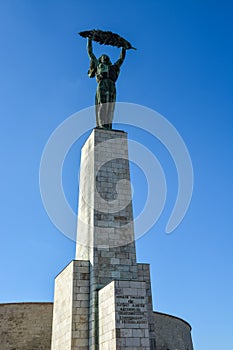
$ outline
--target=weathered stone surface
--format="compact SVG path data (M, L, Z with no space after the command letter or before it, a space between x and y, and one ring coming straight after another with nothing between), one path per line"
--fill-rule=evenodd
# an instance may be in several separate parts
M89 261L72 261L57 277L55 281L54 312L53 310L52 344L51 350L88 350L88 325L89 319L88 315L89 307L90 284L89 277Z
M10 304L0 304L0 350L50 350L52 322L53 303L14 303ZM178 349L193 350L191 335L191 327L186 321L174 316L157 312L153 313L156 336L156 350ZM131 337L131 334L138 335L138 330L131 330L126 328L120 330L121 338L118 338L118 345L124 347L126 343L126 337ZM87 324L83 323L79 325L79 330L77 336L83 337L82 328L86 331ZM129 281L121 281L122 285L129 286ZM86 350L79 344L77 349ZM110 350L114 350L113 346Z
M133 281L113 281L99 291L99 349L102 350L114 349L121 350L125 349L146 350L150 350L149 329L147 304L147 295L145 282Z
M115 288L114 281L99 291L99 350L107 350L109 349L116 350L116 326L115 303Z
M180 318L170 315L157 312L153 313L154 318L154 322L156 337L156 350L179 349L189 350L193 350L193 347L191 335L191 326L187 322Z
M90 261L90 294L89 327L89 344L90 350L97 350L98 336L98 314L96 311L98 308L98 290L104 287L113 280L128 280L137 278L136 257L133 220L132 199L129 170L127 135L125 132L119 131L99 129L94 129L82 149L80 176L77 246L76 251L76 259L82 259Z
M108 257L119 259L116 255L121 253L121 250L114 249L125 246L125 250L128 254L129 263L136 263L136 258L134 240L133 213L132 208L132 199L129 170L127 135L125 132L100 129L94 129L82 149L80 173L79 207L78 216L78 231L77 238L76 259L88 260L95 265L95 260L100 255L99 251L111 250L112 255ZM101 269L101 261L98 261L98 265Z
M150 346L151 350L156 349L156 337L154 325L153 305L152 300L151 284L150 275L150 268L149 264L142 264L138 263L137 266L138 276L138 280L143 281L145 282L148 307L148 314L149 330Z
M12 303L10 304L0 304L0 350L51 350L51 337L52 321L53 303Z

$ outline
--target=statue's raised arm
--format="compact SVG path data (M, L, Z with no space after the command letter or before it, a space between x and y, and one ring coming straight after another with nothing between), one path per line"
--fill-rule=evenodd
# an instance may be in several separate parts
M116 64L120 69L120 67L124 61L126 54L126 49L123 47L121 50L120 56L119 59L115 62L115 66Z
M87 49L88 55L90 59L97 62L97 59L93 52L92 41L92 39L88 38L87 43Z
M92 39L88 38L87 43L87 52L90 59L90 67L88 71L88 74L90 78L91 78L95 77L98 61L96 57L93 52L92 41Z

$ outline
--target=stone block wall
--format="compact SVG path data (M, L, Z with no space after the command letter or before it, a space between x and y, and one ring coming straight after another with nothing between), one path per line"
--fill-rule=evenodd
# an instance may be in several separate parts
M11 304L0 304L0 350L51 350L52 315L53 311L53 303L13 303ZM186 321L174 316L157 312L153 312L156 337L156 350L193 350L191 334L191 327ZM135 328L134 332L126 329L117 330L112 335L113 340L120 334L125 343L127 338L132 338L131 334L136 335L137 331ZM109 313L109 320L113 320L113 315L110 315L110 309L108 311L108 306L107 299L105 302L103 297L100 305L105 305L107 309L102 311ZM87 327L87 323L82 323L75 326L80 332ZM105 322L112 330L112 322ZM109 298L109 305L112 305L111 298ZM104 313L100 313L100 320ZM79 349L78 345L72 349ZM114 347L110 347L109 350L114 350ZM100 330L100 334L103 335L103 331ZM81 333L76 334L82 337ZM111 333L108 334L110 338Z
M9 304L0 304L0 350L50 350L51 348L52 315L53 309L53 303L13 303Z
M134 350L150 350L150 346L148 322L148 315L147 304L146 287L145 282L133 281L112 281L112 282L99 291L99 349L102 350Z
M115 306L115 288L114 281L99 291L99 350L106 350L110 349L112 350L116 350L116 329Z
M89 316L89 350L98 350L98 290L104 287L113 280L124 280L137 279L136 253L135 249L133 215L129 165L127 133L115 130L107 130L95 128L85 143L82 149L80 173L79 200L77 244L76 249L76 259L90 260L90 293Z
M52 339L52 350L61 350L59 349L67 350L71 350L71 339L72 319L71 314L73 299L73 261L55 278L54 304L53 316Z
M156 338L154 322L153 308L152 295L151 287L150 270L150 264L138 263L137 266L138 276L138 280L140 281L144 281L146 286L147 303L148 307L148 316L149 328L150 346L150 350L155 350L156 348Z
M184 320L174 316L157 312L154 312L154 320L156 339L156 350L193 350L193 347L191 335L191 326Z
M89 301L89 261L79 261L73 261L59 274L55 280L55 286L54 307L53 316L52 339L52 343L51 350L88 350L88 323Z

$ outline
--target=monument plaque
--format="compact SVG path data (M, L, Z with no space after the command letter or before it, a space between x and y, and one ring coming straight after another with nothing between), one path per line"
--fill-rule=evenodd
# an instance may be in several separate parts
M99 322L100 348L101 350L110 349L138 349L149 350L151 349L150 344L149 330L148 315L146 290L146 286L145 282L131 281L114 281L99 291ZM108 335L106 336L102 329L108 329Z

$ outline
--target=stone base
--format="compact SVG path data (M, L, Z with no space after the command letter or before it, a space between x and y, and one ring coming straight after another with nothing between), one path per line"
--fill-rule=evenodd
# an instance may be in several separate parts
M82 148L80 175L77 243L76 252L76 260L70 263L55 280L55 296L53 322L52 350L154 350L158 350L153 313L149 264L137 264L134 235L134 225L130 179L130 171L128 153L127 133L114 130L94 129Z
M28 303L22 303L0 304L0 337L1 341L0 346L0 350L12 350L13 348L19 350L51 350L51 337L52 319L53 303L34 303L30 302ZM191 334L191 325L182 319L171 315L158 312L153 312L153 319L156 335L156 350L178 349L181 350L193 350Z
M130 350L134 349L141 350L150 350L149 332L148 315L147 304L146 287L145 282L133 281L113 281L100 291L99 292L99 350L121 350L125 349Z
M89 275L89 262L87 261L76 260L71 262L55 279L55 290L53 316L52 337L52 343L51 350L88 350L88 322L89 300L89 288L90 284Z
M135 271L137 278L129 280L112 280L109 278L108 284L96 290L96 300L94 304L91 289L91 281L90 277L91 265L88 261L76 260L70 263L57 277L55 281L55 291L53 317L52 338L52 350L87 350L91 348L103 350L139 349L148 350L155 350L155 338L150 279L149 264L135 264Z

